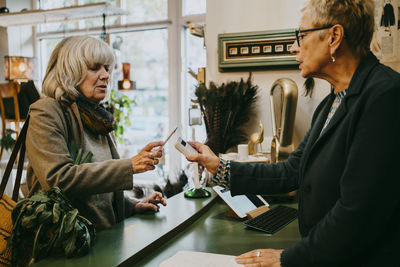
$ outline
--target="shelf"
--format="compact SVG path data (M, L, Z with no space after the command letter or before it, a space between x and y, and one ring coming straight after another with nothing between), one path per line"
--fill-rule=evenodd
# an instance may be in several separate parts
M0 13L0 26L6 27L15 26L20 26L33 25L45 23L64 22L73 20L77 20L101 17L105 14L107 16L128 15L127 11L115 6L103 2L98 3L53 9L32 10L19 12L7 13Z

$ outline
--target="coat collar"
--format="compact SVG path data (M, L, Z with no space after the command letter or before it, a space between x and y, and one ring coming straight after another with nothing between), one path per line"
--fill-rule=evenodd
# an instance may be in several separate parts
M372 52L369 52L360 62L350 82L349 87L348 87L346 96L344 99L348 98L352 95L355 95L360 93L363 87L364 82L366 81L368 77L370 72L379 62L375 55L372 54Z
M363 86L369 75L371 71L379 62L375 56L371 52L362 59L354 74L348 87L346 95L343 99L341 104L337 110L329 123L321 135L321 131L331 107L332 103L336 97L332 91L320 112L311 130L309 139L309 143L306 147L304 155L305 164L314 147L317 146L321 139L322 139L331 131L336 128L339 122L341 121L348 111L348 99L357 95L361 93Z
M337 124L338 124L348 111L348 99L361 93L364 84L368 77L370 72L379 61L371 52L365 56L360 62L350 82L346 95L342 101L342 102L329 123L323 132L320 137L322 137L327 134L330 130L334 129Z

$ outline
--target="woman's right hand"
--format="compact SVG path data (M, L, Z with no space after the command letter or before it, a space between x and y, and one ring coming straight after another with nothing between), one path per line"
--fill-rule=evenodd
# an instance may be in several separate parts
M219 165L220 160L208 146L200 143L198 142L187 142L196 149L199 153L197 154L190 154L190 155L186 157L188 161L195 162L197 162L203 166L210 172L214 175L217 173Z
M131 161L134 174L136 173L140 173L145 172L149 170L154 170L159 161L157 158L160 158L162 155L162 151L161 149L157 150L153 150L153 148L163 145L163 141L158 141L156 142L152 142L148 144L136 155L131 158Z

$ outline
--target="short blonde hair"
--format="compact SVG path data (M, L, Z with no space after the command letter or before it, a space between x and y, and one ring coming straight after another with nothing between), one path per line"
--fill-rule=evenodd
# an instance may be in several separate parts
M98 64L108 65L111 72L114 61L114 57L112 49L104 41L88 36L74 36L63 39L52 52L47 68L45 77L43 81L43 93L48 96L60 101L62 97L73 101L79 95L78 87L86 77L88 69L93 68Z
M338 24L342 25L345 31L345 38L351 48L355 53L361 57L365 56L370 50L370 45L375 27L374 14L375 5L373 0L308 0L301 12L310 14L313 26L318 27L326 26Z

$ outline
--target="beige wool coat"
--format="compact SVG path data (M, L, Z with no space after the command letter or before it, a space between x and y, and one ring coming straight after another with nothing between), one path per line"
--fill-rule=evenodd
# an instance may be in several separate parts
M133 169L130 159L120 159L116 147L115 140L111 134L102 137L105 142L97 144L104 147L102 151L107 151L109 145L111 159L101 162L87 163L79 165L74 165L68 149L68 144L73 141L79 147L83 147L83 155L87 154L87 148L85 135L88 131L84 131L76 104L62 105L56 100L46 96L30 106L30 122L27 133L26 144L27 156L29 160L27 171L27 183L31 194L40 190L55 186L60 187L71 201L74 207L78 209L80 213L94 223L97 229L101 230L110 227L116 223L133 214L133 207L136 203L123 197L123 190L133 189Z

